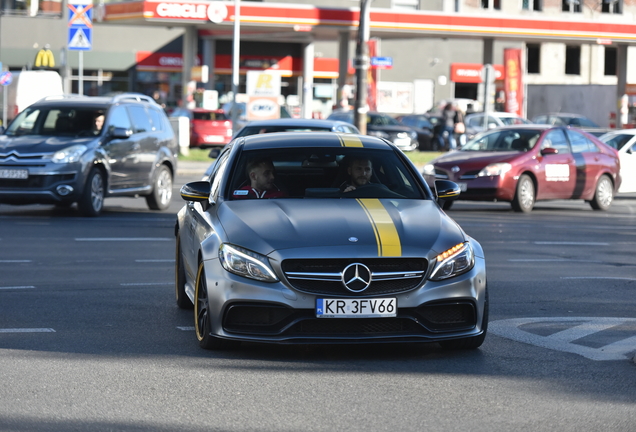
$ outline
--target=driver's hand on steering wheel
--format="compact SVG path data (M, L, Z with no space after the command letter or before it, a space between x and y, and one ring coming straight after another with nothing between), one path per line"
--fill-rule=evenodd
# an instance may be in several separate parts
M346 187L343 191L344 193L349 192L357 189L356 188L354 185L350 185Z

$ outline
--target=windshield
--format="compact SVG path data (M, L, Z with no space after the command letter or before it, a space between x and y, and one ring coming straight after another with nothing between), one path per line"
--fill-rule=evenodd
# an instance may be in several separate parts
M531 122L527 120L520 117L500 117L500 119L504 125L528 124L532 123Z
M367 117L367 124L376 126L389 125L401 125L398 121L392 117L387 115L383 115L369 114Z
M602 135L599 139L605 143L609 145L617 150L621 149L635 136L630 134L618 134L610 133L608 134Z
M65 107L48 107L44 108L28 108L19 114L10 125L5 135L13 136L34 135L59 136L85 136L98 135L101 131L101 127L103 123L105 110L93 108L80 109Z
M461 148L461 151L527 151L533 148L543 131L535 129L503 129L483 133L478 135Z
M216 111L202 112L195 111L191 114L193 115L193 120L214 121L220 121L231 120L224 112L214 112Z
M394 151L341 147L335 148L311 147L291 148L243 151L234 168L229 183L231 199L246 199L256 197L255 192L259 190L263 198L392 198L424 199L425 195L424 188ZM355 178L356 168L363 170L359 176Z

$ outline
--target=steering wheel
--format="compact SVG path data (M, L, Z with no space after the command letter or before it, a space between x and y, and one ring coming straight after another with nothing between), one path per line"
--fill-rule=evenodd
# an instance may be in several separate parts
M342 195L344 197L363 198L405 198L404 196L393 191L383 184L373 183L367 183L367 184L360 186L353 190L348 192L343 192Z

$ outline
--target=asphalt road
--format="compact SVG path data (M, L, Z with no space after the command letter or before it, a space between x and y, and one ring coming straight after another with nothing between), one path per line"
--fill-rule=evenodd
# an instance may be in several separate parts
M445 352L435 344L362 346L278 346L247 344L236 350L215 352L199 349L194 334L192 312L178 309L173 300L174 256L174 215L183 203L176 195L168 212L149 212L143 199L107 199L104 214L98 218L80 218L73 209L59 210L50 206L0 207L0 431L335 431L458 431L619 431L636 430L636 297L636 198L619 197L608 212L594 212L585 202L541 202L530 215L513 213L508 204L457 202L449 214L485 247L491 303L491 329L482 348L473 351ZM182 183L200 178L199 167L183 166L175 186L175 196Z

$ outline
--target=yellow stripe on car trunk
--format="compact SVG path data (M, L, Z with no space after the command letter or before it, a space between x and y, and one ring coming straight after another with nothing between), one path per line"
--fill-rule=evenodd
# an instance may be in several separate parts
M343 147L363 147L363 145L361 141L357 136L345 134L338 134L338 137Z
M395 257L401 256L401 245L400 238L394 223L388 212L379 199L357 199L357 200L367 215L372 225L378 246L378 256L382 257L386 257L390 256Z

